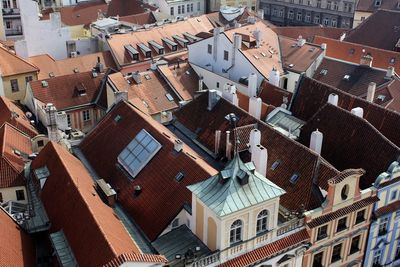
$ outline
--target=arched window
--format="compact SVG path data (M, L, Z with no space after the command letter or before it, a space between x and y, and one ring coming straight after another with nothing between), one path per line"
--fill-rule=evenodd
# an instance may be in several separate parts
M263 232L267 230L268 226L268 212L267 210L263 210L258 214L257 219L256 232L257 234Z
M237 220L232 223L230 231L230 243L232 244L238 242L242 240L242 222L241 220Z

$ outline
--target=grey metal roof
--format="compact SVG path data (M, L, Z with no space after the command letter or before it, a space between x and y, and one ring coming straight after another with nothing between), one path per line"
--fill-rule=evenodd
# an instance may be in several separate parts
M77 262L72 251L64 234L62 230L50 234L50 239L59 260L59 263L64 267L73 267L78 266Z
M188 189L194 194L218 216L222 217L232 213L238 211L283 195L285 191L262 175L254 170L254 164L251 162L244 164L237 153L234 157L220 173L204 181L188 186ZM240 181L247 175L248 183L242 185ZM220 181L224 179L224 183Z

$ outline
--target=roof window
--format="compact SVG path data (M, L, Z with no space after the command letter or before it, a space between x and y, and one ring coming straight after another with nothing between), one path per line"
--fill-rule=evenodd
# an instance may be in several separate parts
M177 182L181 182L183 180L184 176L185 176L183 172L177 172L179 173L175 176L175 179Z
M292 184L296 184L300 176L299 174L295 173L289 178L289 180Z
M282 161L278 160L274 162L273 163L271 166L271 170L275 170L280 164L281 162Z
M325 75L327 75L328 71L327 69L322 69L320 72L320 74Z
M343 80L347 80L347 82L350 78L350 75L346 74L345 76L344 74Z
M168 93L165 95L169 101L174 101L174 99L171 95L171 94Z

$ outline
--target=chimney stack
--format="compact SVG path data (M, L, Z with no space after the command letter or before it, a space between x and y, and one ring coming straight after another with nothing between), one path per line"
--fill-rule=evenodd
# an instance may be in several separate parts
M216 130L215 133L215 146L214 151L215 155L218 155L220 146L221 134L221 130Z
M363 112L364 114L363 108L359 107L355 107L357 108L353 108L351 111L351 113L361 118L363 118Z
M254 38L256 39L256 48L259 48L261 46L262 38L262 32L260 30L256 29L253 34L254 34Z
M178 139L177 138L174 142L174 149L177 153L178 152L182 151L183 147L183 143L182 140Z
M251 99L251 97L256 97L257 95L257 74L253 73L251 73L248 78L248 95Z
M249 152L253 154L255 149L256 145L260 144L261 138L261 133L258 129L254 129L250 131L249 146Z
M212 110L217 103L220 97L218 95L217 90L213 89L209 89L211 90L208 90L208 108L206 108L210 111Z
M297 46L301 47L305 45L306 41L307 40L301 37L303 36L300 35L297 40Z
M372 103L374 101L376 88L376 83L374 82L370 82L368 86L367 99L367 101Z
M323 135L322 133L318 131L318 128L317 130L312 132L310 142L310 149L314 151L319 154L321 154L322 148L323 139Z
M249 111L250 115L251 115L257 119L260 119L261 117L262 102L261 98L258 98L252 97L250 98L249 99Z
M394 67L390 66L389 66L386 73L386 78L391 79L393 77L394 73Z
M328 49L327 48L327 44L326 43L322 43L321 45L321 49L324 50Z
M333 105L336 106L338 105L339 96L337 94L333 93L331 93L328 97L328 103Z
M280 79L280 74L278 70L274 67L273 67L269 74L269 83L277 87L279 87Z
M265 178L266 176L267 162L268 158L267 149L261 145L259 144L255 146L254 151L251 156L251 159L254 164L256 168L256 171L263 175Z

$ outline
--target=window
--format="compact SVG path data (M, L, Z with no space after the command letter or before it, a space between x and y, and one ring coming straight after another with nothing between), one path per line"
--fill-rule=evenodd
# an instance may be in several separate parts
M200 2L197 2L197 11L200 11Z
M143 128L128 145L118 156L118 162L128 171L130 175L134 178L154 156L161 148L161 144L145 130Z
M1 191L0 193L0 203L4 202L3 201L3 197Z
M393 190L395 191L392 191L391 196L391 200L395 200L397 197L397 190Z
M288 14L288 18L291 19L295 18L294 17L294 13L293 10L289 10Z
M212 45L210 44L208 44L208 49L207 47L208 54L212 54Z
M338 10L338 2L334 1L336 2L333 2L333 8L334 10Z
M37 144L39 148L40 147L43 147L44 145L44 140L38 140Z
M294 0L290 0L290 3L294 3Z
M272 12L272 16L276 16L275 17L277 16L277 11L278 13L277 9L273 8Z
M322 267L323 265L322 266L323 256L323 252L321 252L317 254L314 257L313 263L312 267Z
M18 80L16 79L12 79L11 81L10 79L11 88L12 92L17 92L19 91Z
M324 22L323 22L325 26L328 26L329 23L329 19L328 18L324 18Z
M347 227L347 217L345 217L338 220L337 228L336 232L340 232L346 229Z
M355 253L359 251L360 250L359 246L360 240L360 235L353 237L351 243L350 251L350 255Z
M297 13L296 19L299 21L303 20L302 19L302 13Z
M317 0L317 8L321 8L321 0Z
M337 27L337 23L336 19L332 19L331 24L332 27Z
M190 5L190 12L193 12L194 9L193 8L194 4L192 2Z
M327 9L331 9L332 5L332 2L331 1L327 1Z
M266 231L268 226L268 211L266 210L262 210L258 215L257 217L256 232L258 234Z
M319 24L320 23L320 19L319 15L316 15L314 18L314 22L315 24Z
M341 254L342 244L338 244L333 247L332 257L331 259L331 263L337 262L337 261L341 260Z
M71 120L71 115L69 114L67 114L67 123L69 127L72 125Z
M86 122L90 120L90 110L85 110L81 113L83 113L83 121Z
M374 251L373 262L374 265L378 265L380 264L380 260L382 251L379 249Z
M181 13L184 14L185 12L185 7L183 4L181 7Z
M187 4L187 9L186 10L188 14L190 11L190 4Z
M321 240L327 237L327 230L328 226L327 225L323 225L325 226L320 226L322 227L318 228L317 235L317 241L320 240Z
M299 0L299 4L303 5L303 0Z
M364 21L365 19L365 17L363 15L361 18L361 21Z
M230 243L231 245L235 243L240 242L242 239L242 221L240 220L235 220L231 226L230 231Z
M375 6L377 6L377 7L381 6L381 0L376 0L375 2Z
M177 218L173 220L172 225L171 223L172 228L177 228L179 225L179 218Z
M228 61L229 59L229 52L225 50L224 51L224 60Z
M279 10L279 15L277 16L282 17L284 16L284 11L283 10Z
M273 163L271 166L271 170L275 170L280 164L281 162L278 160L274 162Z
M387 217L385 218L381 218L379 225L379 233L377 234L381 235L385 235L387 233L388 223L389 218Z
M25 197L24 190L16 190L16 197L18 201L26 200L25 199Z
M170 7L170 15L173 16L174 14L174 7Z
M341 196L342 200L346 200L348 196L349 191L349 187L346 183L346 185L344 185L341 191Z
M305 22L311 22L311 14L309 13L307 13L305 17Z
M217 88L219 88L219 82L217 82L216 85Z
M26 83L28 83L32 81L33 79L33 77L31 76L26 76L25 79Z
M400 259L400 239L398 242L397 240L397 245L396 249L395 260ZM1 198L0 200L1 203ZM0 196L1 197L1 194Z
M7 29L11 29L12 27L11 21L6 21L6 27Z
M10 0L3 0L3 8L10 8L11 6Z
M365 221L365 210L360 210L362 211L358 211L356 215L356 223L354 224L358 224Z
M179 4L178 9L178 14L181 14L181 6Z

